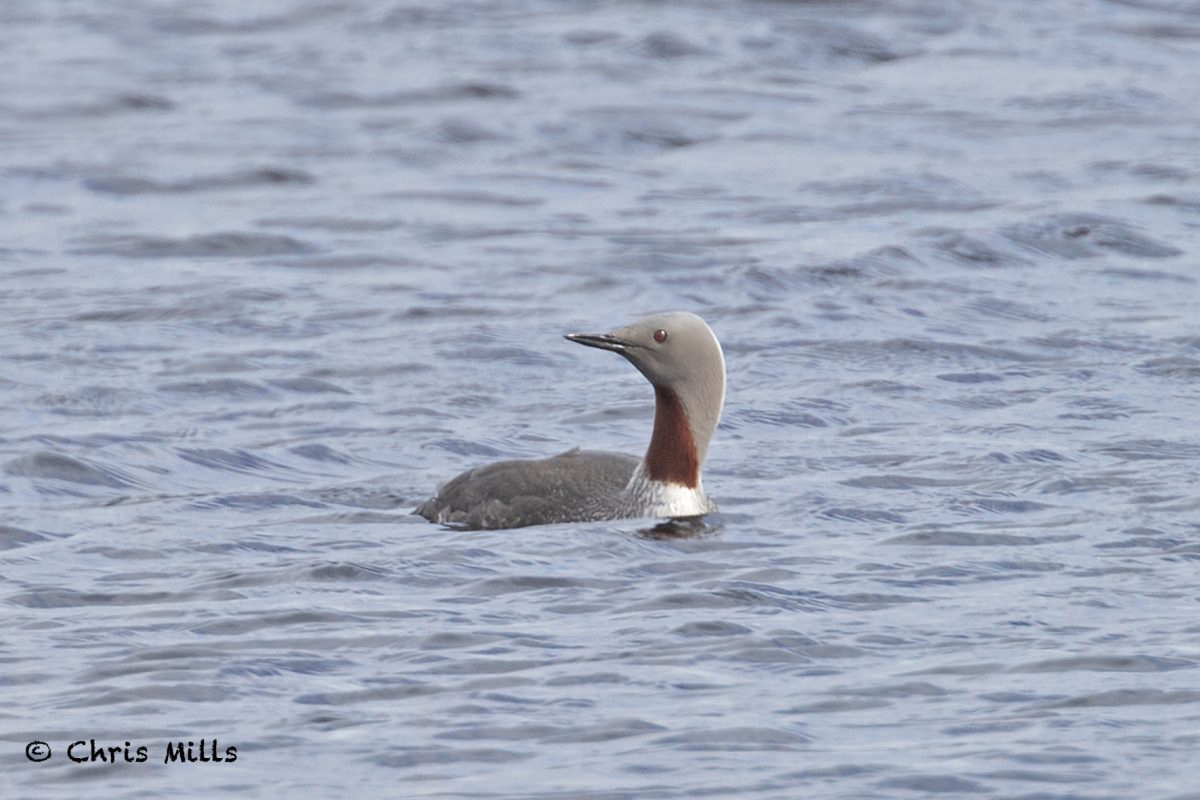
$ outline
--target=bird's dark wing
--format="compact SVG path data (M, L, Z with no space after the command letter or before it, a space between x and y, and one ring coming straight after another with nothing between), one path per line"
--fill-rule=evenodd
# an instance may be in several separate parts
M621 508L622 494L638 463L638 458L622 454L598 451L583 451L577 448L546 459L503 461L466 471L443 486L435 497L418 507L414 512L430 520L467 529L494 529L563 522L618 518L623 515Z

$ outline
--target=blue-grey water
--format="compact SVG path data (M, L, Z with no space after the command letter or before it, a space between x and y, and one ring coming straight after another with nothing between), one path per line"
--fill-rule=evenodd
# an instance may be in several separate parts
M22 0L0 4L0 789L5 797L861 798L954 797L1113 799L1200 797L1200 7L1194 0L671 2L524 0L191 2ZM704 480L722 510L701 531L660 532L646 519L469 533L442 529L408 513L453 474L494 459L551 455L575 445L640 453L648 438L653 393L623 359L562 341L562 332L603 330L666 308L700 312L724 342L730 387ZM71 743L147 747L145 763L72 763ZM168 743L213 741L237 761L163 764ZM25 757L35 739L53 754L40 764Z

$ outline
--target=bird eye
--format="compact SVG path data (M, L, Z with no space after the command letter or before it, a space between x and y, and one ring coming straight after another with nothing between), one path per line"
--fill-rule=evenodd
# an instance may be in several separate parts
M653 333L653 337L655 341L661 344L666 341L668 337L668 333L662 329L658 329Z

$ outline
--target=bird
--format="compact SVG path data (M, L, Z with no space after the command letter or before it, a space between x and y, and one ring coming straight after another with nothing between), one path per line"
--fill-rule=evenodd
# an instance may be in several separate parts
M504 529L546 524L636 518L694 518L717 511L717 505L703 492L701 469L725 402L725 361L720 343L708 324L698 315L681 310L650 315L609 333L571 333L564 336L571 342L620 354L641 372L655 390L655 414L649 446L641 458L625 454L575 448L548 458L501 461L467 470L442 486L436 495L413 511L429 521L465 530Z

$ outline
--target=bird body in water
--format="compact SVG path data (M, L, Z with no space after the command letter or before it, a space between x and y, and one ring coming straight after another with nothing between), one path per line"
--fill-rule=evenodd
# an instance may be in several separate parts
M414 511L431 521L468 529L512 528L542 524L644 517L693 517L716 511L716 504L703 493L701 467L723 406L725 389L725 364L720 344L705 321L690 312L667 312L647 317L607 334L566 334L569 341L622 354L646 377L655 390L656 410L650 444L643 458L617 453L574 449L546 459L504 461L468 470L445 484L436 495Z

